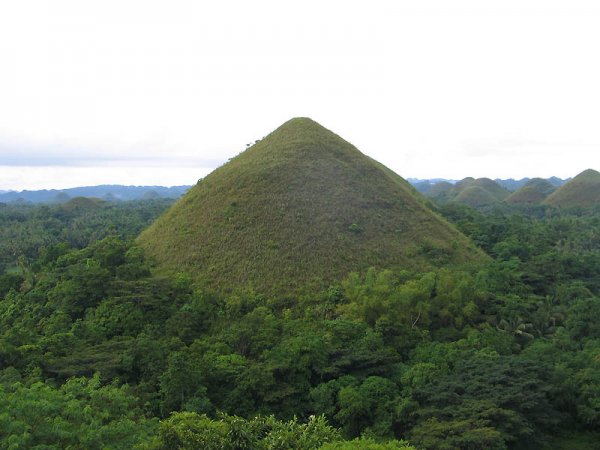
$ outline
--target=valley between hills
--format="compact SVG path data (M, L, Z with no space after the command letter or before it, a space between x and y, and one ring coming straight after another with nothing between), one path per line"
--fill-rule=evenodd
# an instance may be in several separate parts
M383 450L516 449L571 450L600 448L600 173L590 168L567 180L534 178L519 180L468 178L461 180L407 180L366 155L346 140L309 118L292 118L192 186L165 187L102 186L76 189L0 193L0 449L360 449Z

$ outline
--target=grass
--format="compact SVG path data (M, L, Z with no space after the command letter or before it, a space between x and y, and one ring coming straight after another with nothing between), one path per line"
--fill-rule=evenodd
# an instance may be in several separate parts
M549 195L556 190L556 187L547 180L540 178L535 178L530 180L520 189L516 191L506 198L505 201L512 204L541 204L547 197Z
M512 204L540 204L546 199L547 195L539 191L535 187L529 186L525 186L515 192L505 199L506 202Z
M364 155L343 139L309 119L297 118L287 122L268 136L204 178L139 237L139 242L156 262L159 271L168 272L187 271L199 281L224 291L246 288L268 293L287 292L308 284L323 288L338 281L350 272L374 267L425 269L444 263L462 263L482 260L486 258L470 241L426 206L422 198L407 182L389 169Z
M549 195L556 190L556 186L549 181L545 179L541 178L533 178L526 183L523 187L527 187L532 188L541 193L547 195Z
M442 202L454 201L466 204L470 206L477 207L485 206L501 202L511 193L496 182L488 178L482 178L476 179L468 177L453 185L447 182L436 183L428 192L428 196Z
M489 205L496 203L500 201L494 194L483 187L474 184L469 186L468 186L459 192L452 200L461 203L466 204L470 206L477 207Z
M588 207L600 204L600 173L591 169L589 169L581 173L558 189L546 199L546 203L556 206L565 207L565 208L578 206L581 207Z
M452 183L445 181L440 181L431 186L428 192L427 191L427 196L432 197L432 198L446 196L452 190L454 186Z

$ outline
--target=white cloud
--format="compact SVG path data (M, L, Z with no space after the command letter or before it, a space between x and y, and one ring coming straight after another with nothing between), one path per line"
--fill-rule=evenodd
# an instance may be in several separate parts
M27 165L27 158L59 164L74 156L82 162L107 160L170 161L174 165L188 166L191 162L224 161L292 116L310 116L406 177L521 176L518 174L572 176L577 168L600 167L599 151L600 135L600 62L596 55L600 40L599 7L595 1L524 0L486 1L341 1L288 3L279 1L225 2L111 0L100 2L43 1L5 2L0 7L0 165ZM12 140L30 144L30 152L1 145ZM517 146L489 146L490 142L522 142ZM465 153L465 143L482 143L481 152L474 145ZM119 177L123 166L117 163L115 179ZM551 142L549 147L526 143Z
M18 190L61 189L83 186L92 186L104 184L114 184L144 186L158 185L163 186L192 185L212 170L197 166L175 167L140 166L82 166L78 167L68 166L0 166L0 190L13 190L18 185Z

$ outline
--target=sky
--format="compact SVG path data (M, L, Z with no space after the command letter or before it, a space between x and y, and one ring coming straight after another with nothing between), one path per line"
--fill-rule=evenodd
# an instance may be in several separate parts
M25 0L0 3L0 189L41 189L103 184L166 185L192 184L292 117L309 116L406 178L520 177L571 177L588 168L600 169L600 3L594 0L478 0L312 1L249 1Z

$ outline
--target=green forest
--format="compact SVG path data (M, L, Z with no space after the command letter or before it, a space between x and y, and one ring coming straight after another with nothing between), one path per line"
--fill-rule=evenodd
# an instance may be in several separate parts
M0 204L0 449L6 449L408 449L598 449L600 429L600 207L563 209L551 205L527 206L501 204L483 210L455 203L429 205L467 236L491 258L475 263L447 264L432 270L374 268L348 273L341 282L316 292L299 288L281 296L248 290L217 291L183 272L172 275L157 273L134 238L172 203L171 199L113 203L78 199L61 206Z

